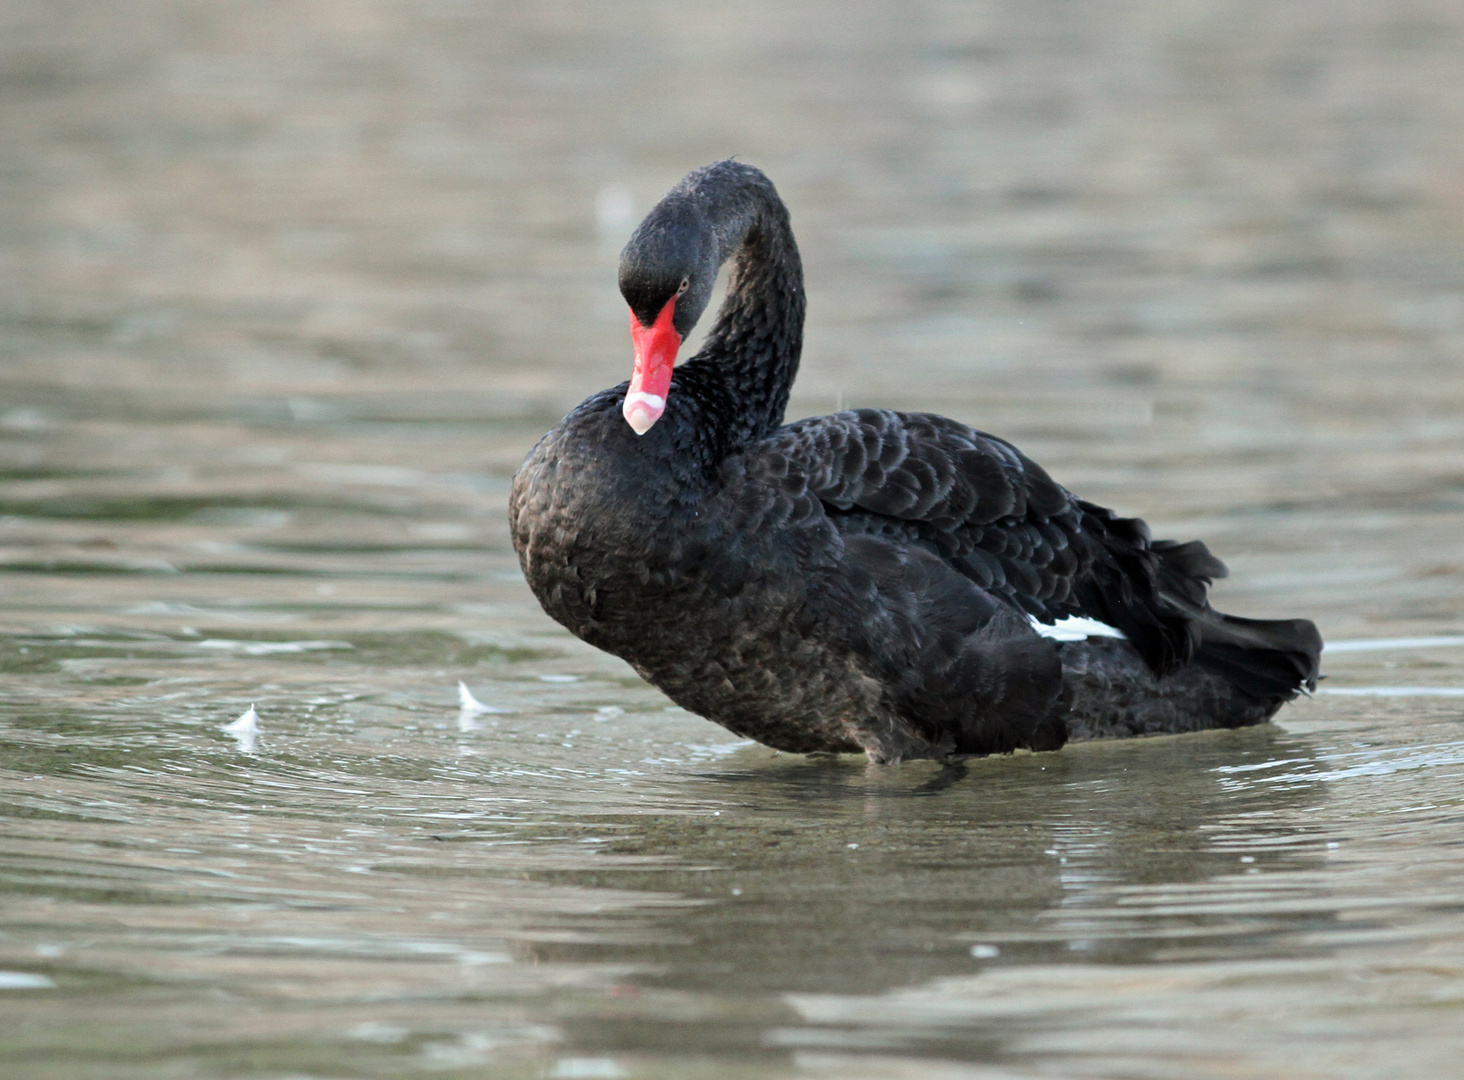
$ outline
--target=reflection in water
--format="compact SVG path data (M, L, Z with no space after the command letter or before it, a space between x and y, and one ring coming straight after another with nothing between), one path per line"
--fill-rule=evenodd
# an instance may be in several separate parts
M1248 760L1272 768L1276 731L1268 728L1193 745L1186 740L1155 740L1131 756L1110 746L1095 754L1041 755L972 763L961 778L939 768L882 770L836 761L761 767L754 773L716 771L714 793L758 792L734 810L651 821L627 820L624 835L609 842L605 853L654 860L655 870L606 871L597 881L666 891L715 901L669 915L671 944L636 957L656 970L651 985L704 990L842 989L867 994L971 969L971 942L997 943L1004 963L1085 959L1129 962L1147 959L1155 944L1138 909L1122 923L1113 922L1113 895L1120 890L1139 896L1151 881L1169 886L1238 871L1236 850L1263 847L1268 828L1250 826L1235 840L1228 818L1304 814L1316 793L1312 786L1253 787L1250 799L1223 784L1215 763ZM1279 932L1281 924L1214 930L1216 954ZM1323 849L1313 841L1288 851L1288 867L1303 867ZM571 945L539 955L558 958L580 957ZM1158 930L1159 947L1168 947L1170 928ZM1168 778L1162 792L1155 792L1155 774Z
M158 1077L866 1078L1456 1076L1464 1052L1463 569L1459 561L1464 261L1459 255L1460 21L1457 5L1228 4L704 5L352 5L179 1L161 21L100 1L11 7L0 41L0 810L0 1054L7 1080ZM1012 439L1072 488L1181 538L1203 536L1233 567L1218 606L1256 616L1315 616L1329 639L1324 689L1264 728L897 769L775 755L672 707L624 667L550 625L524 587L503 526L508 479L528 448L569 406L625 376L629 358L613 267L626 229L685 170L731 152L766 168L793 209L808 272L811 316L793 416L867 404L936 410Z
M1464 697L1464 687L1458 686L1441 687L1373 686L1363 687L1331 687L1323 688L1317 692L1345 696L1383 697Z
M1464 648L1464 637L1458 635L1400 638L1356 639L1326 642L1325 651L1332 654L1359 652L1400 651L1409 651L1423 649L1449 648L1454 649Z

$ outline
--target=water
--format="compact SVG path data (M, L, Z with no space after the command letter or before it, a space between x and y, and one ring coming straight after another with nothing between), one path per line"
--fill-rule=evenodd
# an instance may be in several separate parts
M1455 1077L1464 1044L1464 559L1464 405L1463 20L1453 4L975 5L484 5L441 1L416 5L181 3L145 16L117 3L0 7L0 526L6 603L0 614L0 1053L7 1077L632 1077L636 1078ZM810 326L794 415L868 403L936 409L1011 438L1084 496L1148 517L1161 535L1203 536L1233 567L1219 604L1253 617L1313 616L1331 641L1322 691L1257 730L1069 748L948 767L780 757L675 709L622 665L575 642L540 614L518 575L503 519L508 478L528 447L563 411L629 368L614 253L635 218L686 169L733 151L768 169L791 204L809 271ZM459 680L490 711L460 709Z

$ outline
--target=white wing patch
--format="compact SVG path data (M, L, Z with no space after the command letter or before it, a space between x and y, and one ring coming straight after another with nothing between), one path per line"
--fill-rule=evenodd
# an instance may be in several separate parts
M1123 639L1127 636L1116 628L1091 618L1075 616L1070 616L1049 625L1029 615L1029 620L1039 635L1058 641L1080 641L1092 637L1107 637Z

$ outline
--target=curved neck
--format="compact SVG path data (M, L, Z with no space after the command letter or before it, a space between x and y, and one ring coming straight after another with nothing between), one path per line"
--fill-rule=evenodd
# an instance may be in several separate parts
M696 385L708 407L716 410L730 449L763 436L781 424L800 358L805 307L801 262L786 209L770 181L757 170L728 161L709 168L695 183L695 197L704 200L716 233L722 259L732 258L726 296L703 348L678 371Z

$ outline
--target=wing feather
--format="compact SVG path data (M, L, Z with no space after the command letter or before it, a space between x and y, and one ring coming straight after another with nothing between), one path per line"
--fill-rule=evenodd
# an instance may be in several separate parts
M1197 642L1191 623L1211 577L1223 574L1223 566L1202 550L1166 568L1163 545L1152 545L1146 525L1077 499L1010 443L943 417L864 408L796 422L760 441L743 456L743 466L757 487L778 492L778 510L762 517L786 520L822 510L839 533L894 535L933 551L975 584L1045 622L1076 615L1099 619L1124 630L1158 671L1188 661Z

